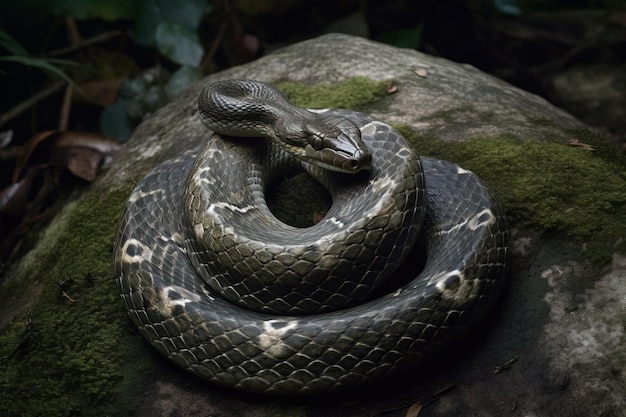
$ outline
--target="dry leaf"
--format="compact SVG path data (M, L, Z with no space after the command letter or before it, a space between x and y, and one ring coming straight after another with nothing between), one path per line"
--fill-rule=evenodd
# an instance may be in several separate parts
M405 415L405 417L416 417L420 414L423 407L423 402L421 401L417 401L410 406Z
M87 181L93 181L97 174L99 167L119 149L119 144L100 135L92 132L68 131L60 134L54 141L53 147L50 154L50 160L53 165L67 168L74 175Z
M128 77L118 77L116 78L108 78L100 79L80 84L76 90L73 99L77 101L86 101L92 104L102 107L107 107L115 101L117 97L119 88Z
M0 191L0 212L12 215L22 215L27 211L28 199L32 186L33 181L40 171L48 167L48 164L42 164L28 169L23 178L19 181L11 184Z
M24 152L18 157L12 178L12 182L18 182L26 166L41 163L52 163L53 165L67 168L75 175L89 181L94 179L100 165L117 152L120 146L117 142L110 140L97 133L78 131L43 131L33 136L24 146Z
M112 156L118 151L120 147L119 143L103 136L97 133L84 131L66 131L61 133L55 138L54 145L58 147L73 146L86 147L98 151L105 155Z
M421 68L414 68L414 73L418 76L422 78L426 78L428 74L428 73L425 69Z
M54 134L58 131L50 130L45 131L39 132L31 137L23 146L23 153L17 158L15 166L13 171L12 178L12 182L17 182L20 178L35 149L43 142L50 138Z
M51 159L52 165L66 167L71 173L80 178L90 182L95 179L99 168L107 157L99 151L85 147L76 146L74 147L55 147Z
M579 139L574 138L567 140L567 145L581 148L588 151L595 151L596 147L593 145L587 144L582 142L581 143Z

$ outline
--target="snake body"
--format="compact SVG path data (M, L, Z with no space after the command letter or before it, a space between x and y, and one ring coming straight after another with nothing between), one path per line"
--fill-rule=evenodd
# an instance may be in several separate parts
M141 180L129 198L122 215L115 244L115 261L119 289L133 323L153 346L178 365L214 383L246 391L285 394L303 394L344 389L371 382L409 368L469 331L486 313L503 287L508 268L508 230L503 211L494 194L472 173L449 162L419 157L401 135L388 125L365 114L343 110L308 110L292 107L277 91L265 84L247 80L209 84L199 96L199 110L204 123L221 134L212 135L201 150L191 150L161 164ZM327 215L313 227L301 229L281 223L269 212L263 190L277 175L300 166L326 186L334 200ZM426 263L421 270L414 262L420 247L425 247ZM281 144L279 135L291 137Z

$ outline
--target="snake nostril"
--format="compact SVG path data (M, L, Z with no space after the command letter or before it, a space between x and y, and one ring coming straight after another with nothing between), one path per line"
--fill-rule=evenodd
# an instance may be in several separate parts
M351 159L353 160L350 160L350 164L351 168L355 169L358 168L359 164L359 161L355 159Z

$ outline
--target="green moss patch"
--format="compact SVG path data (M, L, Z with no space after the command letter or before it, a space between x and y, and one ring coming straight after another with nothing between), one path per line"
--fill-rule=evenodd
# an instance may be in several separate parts
M564 233L585 243L586 253L590 259L596 262L604 262L610 259L611 250L626 248L623 238L626 234L626 159L622 153L605 139L584 130L569 132L582 143L595 146L595 151L560 143L544 143L518 140L510 138L476 138L463 142L450 143L417 135L409 128L400 126L399 130L415 144L420 154L453 161L478 174L499 196L507 210L511 225L517 227L534 227L549 232Z
M120 190L105 194L91 194L79 201L67 218L55 239L56 247L43 253L31 264L21 270L20 274L39 274L38 279L44 283L43 295L26 319L12 324L0 335L0 402L3 416L45 415L50 416L127 414L139 387L135 380L144 376L151 368L150 360L140 356L141 342L137 333L128 321L113 278L112 247L117 219L130 190Z
M388 81L377 81L362 77L352 77L337 83L324 83L313 85L306 85L285 81L277 81L272 84L284 94L291 103L297 106L315 108L339 108L359 110L379 100L387 95Z
M43 294L26 318L9 325L0 336L0 413L3 417L36 415L55 416L86 415L128 415L136 406L144 381L154 368L151 355L146 355L145 345L127 317L114 280L112 252L117 220L132 186L123 189L99 194L93 190L72 208L66 206L67 217L47 230L35 254L27 255L28 262L23 262L11 273L27 286L28 276L44 284ZM386 83L354 77L339 84L306 86L285 82L276 83L293 102L306 106L359 108L385 96Z

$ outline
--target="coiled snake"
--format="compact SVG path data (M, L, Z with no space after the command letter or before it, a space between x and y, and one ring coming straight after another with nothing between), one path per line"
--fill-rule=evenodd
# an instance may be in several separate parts
M152 345L178 365L207 380L236 389L266 393L301 394L343 389L370 382L409 368L468 331L485 314L502 287L507 272L508 232L505 217L493 193L472 173L448 162L418 157L412 147L388 125L362 113L342 110L305 110L290 105L278 91L261 82L232 80L209 84L200 94L198 106L202 121L214 132L201 150L191 150L159 165L136 186L123 211L115 244L115 262L120 292L133 322ZM322 183L334 197L332 207L320 222L309 228L295 228L275 219L264 199L265 186L287 170L300 166ZM416 260L417 247L425 247L426 259L423 269Z

